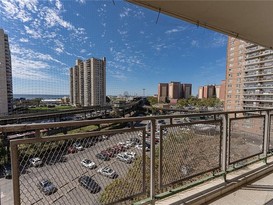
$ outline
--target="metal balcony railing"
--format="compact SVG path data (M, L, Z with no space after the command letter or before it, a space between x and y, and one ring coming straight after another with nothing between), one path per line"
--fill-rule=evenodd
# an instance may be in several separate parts
M33 124L11 125L0 126L0 133L10 139L14 200L14 205L25 204L50 204L54 203L61 204L118 204L122 203L131 204L146 198L150 203L154 203L158 194L168 191L176 187L189 185L211 176L211 178L222 176L226 178L227 172L241 167L255 160L266 160L272 143L269 127L271 123L271 109L228 112L217 112L181 115L171 115L80 121ZM37 185L44 180L49 180L54 186L39 189L42 185ZM14 139L18 133L32 132L31 136L26 134L22 139ZM98 126L97 131L90 131L93 126ZM107 131L106 127L114 128ZM123 128L123 123L128 126Z

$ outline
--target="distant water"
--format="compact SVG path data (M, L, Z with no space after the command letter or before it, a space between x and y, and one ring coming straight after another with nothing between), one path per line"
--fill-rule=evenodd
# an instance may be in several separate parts
M57 99L65 97L69 97L69 95L49 95L33 94L13 94L13 98L18 98L33 99L37 98L46 99Z

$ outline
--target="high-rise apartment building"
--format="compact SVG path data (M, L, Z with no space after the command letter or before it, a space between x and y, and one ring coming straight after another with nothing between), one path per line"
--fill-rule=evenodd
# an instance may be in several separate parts
M192 93L192 84L182 83L182 84L179 82L171 82L169 83L159 83L158 86L158 102L163 102L170 101L171 103L175 103L180 99L184 98L186 99L190 97Z
M182 92L182 98L183 98L187 99L191 97L192 93L192 84L181 84L182 90L181 88Z
M207 86L203 86L199 87L198 93L198 97L199 99L206 98L211 98L216 97L216 86L214 85L205 85Z
M13 105L13 99L12 80L12 75L11 58L9 46L8 35L4 33L4 29L0 29L0 115L5 115L10 114L12 113Z
M273 51L264 47L250 43L247 43L241 40L235 39L230 37L228 41L227 63L226 76L226 102L225 106L226 110L252 109L265 108L273 108Z
M198 97L199 99L208 98L217 98L224 102L225 98L225 80L222 80L220 85L212 85L200 86L198 90Z
M105 105L106 101L106 59L105 57L102 59L90 58L85 61L79 60L76 61L76 65L70 69L70 92L71 104L75 106L86 106Z
M169 85L169 97L170 101L172 99L177 99L181 98L181 93L182 95L181 88L181 83L179 82L170 82Z
M225 106L225 110L229 111L230 110L242 110L243 108L243 87L245 79L244 80L245 63L245 59L246 47L247 43L244 41L231 37L228 38L227 52L226 75L226 89Z
M169 93L168 91L168 87L169 87L168 83L159 83L158 86L158 102L166 102L168 98Z

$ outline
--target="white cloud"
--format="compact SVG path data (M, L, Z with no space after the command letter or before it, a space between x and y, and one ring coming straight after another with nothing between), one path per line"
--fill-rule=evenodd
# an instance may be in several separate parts
M199 47L199 42L196 40L192 40L191 42L191 46L194 47Z
M56 39L55 42L56 45L55 50L58 54L63 53L65 49L64 50L64 45L60 40Z
M32 20L31 12L32 13L36 11L37 11L37 7L38 1L36 0L2 0L0 6L4 11L5 17L12 19L17 19L23 22L28 22Z
M59 1L61 0L56 0L55 6L56 6L58 10L61 10L63 6L61 2Z
M221 47L226 46L227 42L227 37L225 35L216 33L213 38L211 46L214 47Z
M26 49L21 47L17 44L11 44L11 54L13 71L13 75L15 78L33 80L42 81L40 80L47 81L51 81L54 77L50 76L48 71L51 69L53 64L61 65L63 66L67 66L67 65L47 54L44 54L30 49Z
M166 31L165 32L166 34L170 34L180 32L185 30L187 28L180 26L177 27Z
M126 8L124 7L122 12L120 14L120 18L128 17L131 10L130 8Z
M30 41L26 38L22 38L18 40L21 42L28 42Z
M80 53L85 53L86 51L86 49L82 49L81 48Z
M119 30L117 30L120 35L125 35L129 32L128 31L117 29Z
M76 0L76 2L82 3L82 4L86 3L86 0Z
M26 33L30 35L32 38L37 39L41 38L42 36L39 30L34 30L27 26L24 26Z

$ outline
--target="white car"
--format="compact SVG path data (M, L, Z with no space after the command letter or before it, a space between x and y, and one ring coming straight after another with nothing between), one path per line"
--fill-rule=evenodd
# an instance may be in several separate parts
M131 146L128 144L124 142L120 142L116 145L121 145L127 149L129 149Z
M37 157L36 158L32 158L28 161L30 162L32 166L37 167L42 165L43 163L41 159Z
M73 146L74 147L79 151L80 151L84 150L83 146L79 143L74 143Z
M143 145L136 145L135 148L142 150L143 149ZM145 147L145 151L150 151L150 150L146 145Z
M132 158L130 159L135 159L136 157L136 153L134 152L124 152L124 154L130 157Z
M97 172L101 174L110 178L115 178L117 176L116 172L112 169L108 167L104 167L97 170Z
M92 169L93 169L97 167L95 163L95 162L92 161L88 159L83 159L81 162L82 165L87 168Z
M132 158L124 153L119 153L116 158L123 162L128 163L128 164L132 163Z

